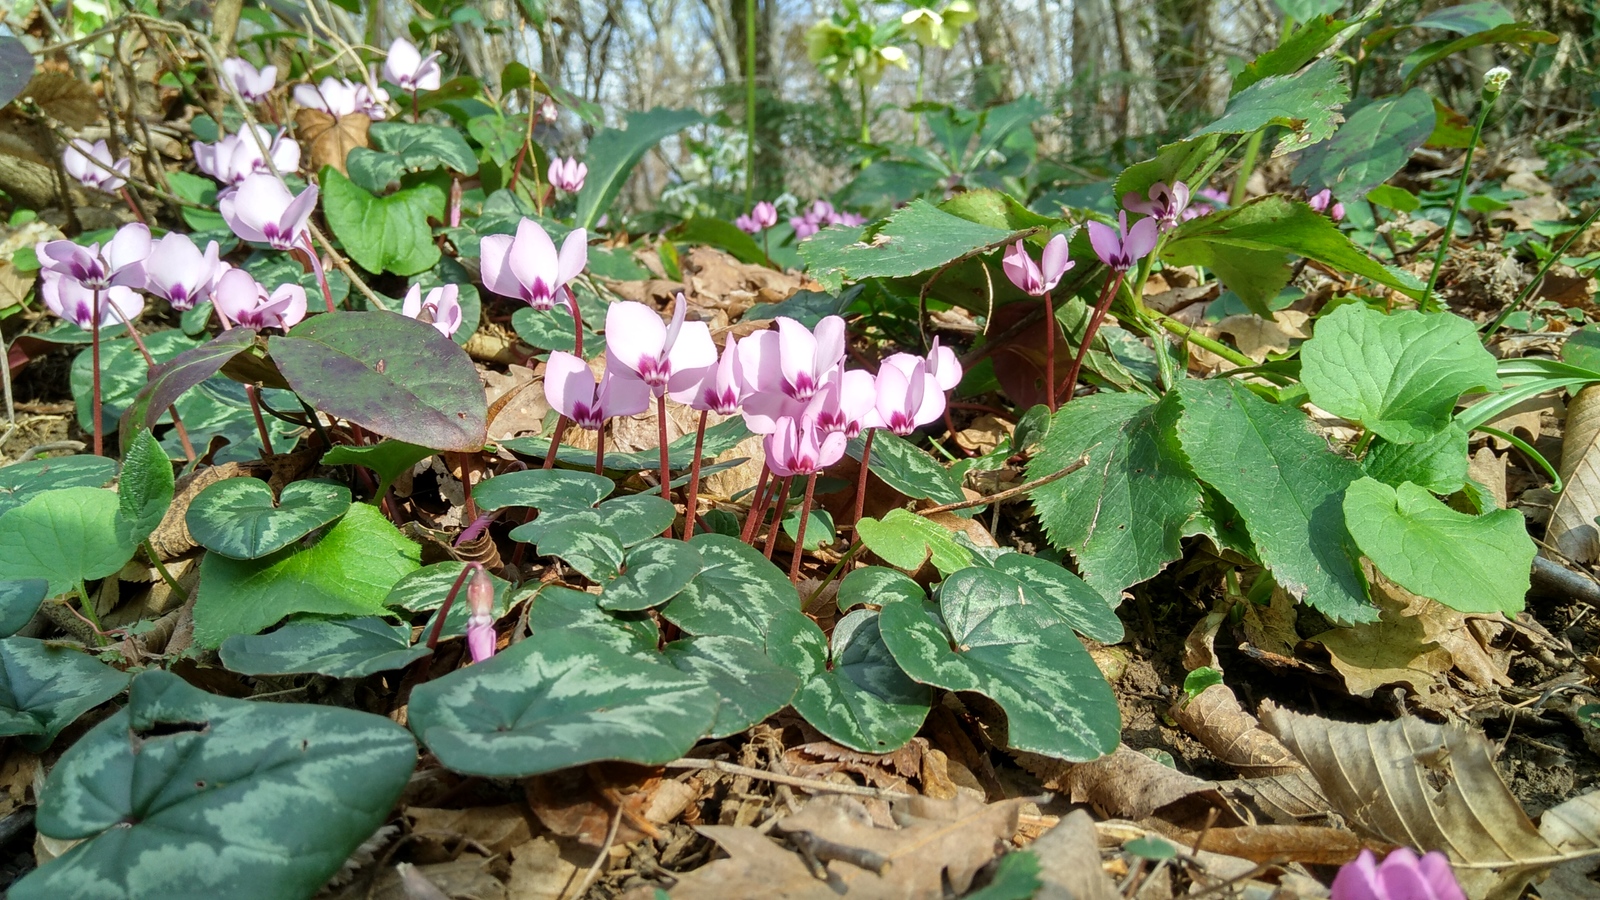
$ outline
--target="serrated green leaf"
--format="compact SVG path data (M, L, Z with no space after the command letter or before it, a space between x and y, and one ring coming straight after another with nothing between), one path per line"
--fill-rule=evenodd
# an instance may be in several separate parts
M908 497L930 499L939 504L962 502L966 498L956 478L927 452L885 429L878 429L874 432L868 467L869 471L876 475L892 488ZM847 444L847 453L853 459L860 461L865 439L857 436Z
M1160 148L1155 158L1127 167L1114 182L1113 195L1118 205L1129 192L1142 197L1148 196L1148 189L1157 182L1172 184L1179 181L1188 181L1215 152L1221 141L1220 135L1205 135L1164 145Z
M246 675L318 674L340 678L358 678L378 672L402 668L430 653L425 644L410 646L411 628L405 625L393 625L379 617L322 621L291 622L267 635L236 635L225 640L219 649L223 666L234 672Z
M359 465L371 470L378 475L379 485L375 492L374 503L385 495L389 486L398 478L423 460L436 454L433 449L397 440L384 440L374 444L363 446L338 445L330 449L322 458L322 465Z
M289 547L257 560L236 560L210 553L203 557L194 613L196 644L213 648L234 634L255 634L283 618L300 613L361 616L382 613L388 593L403 576L419 567L420 547L400 534L373 506L353 503L345 514L317 543L308 548Z
M1348 533L1341 502L1345 489L1362 475L1357 464L1328 450L1324 440L1310 431L1307 419L1297 410L1281 408L1261 399L1235 380L1205 381L1186 379L1176 385L1183 410L1177 426L1180 442L1196 475L1220 492L1243 519L1261 561L1271 570L1278 583L1293 596L1338 622L1355 623L1375 620L1378 611L1368 600L1365 581L1357 565L1358 552Z
M396 155L405 171L424 171L444 166L466 177L477 174L478 162L474 153L456 128L431 124L388 121L372 123L369 133L373 143L379 150Z
M347 419L381 435L438 450L474 451L483 447L487 432L487 404L479 375L467 353L431 326L393 312L340 312L314 316L298 325L287 335L270 338L270 353L293 390L322 412Z
M634 167L644 154L664 139L686 128L705 121L701 114L693 110L677 110L658 107L646 112L634 112L627 115L627 129L606 128L599 131L590 138L585 156L588 173L584 185L577 198L574 220L576 227L593 228L615 199Z
M1473 323L1453 314L1404 311L1387 315L1362 304L1346 304L1318 321L1314 337L1301 347L1302 381L1315 405L1359 424L1393 443L1415 443L1436 435L1450 424L1457 399L1467 391L1499 385L1495 358L1482 346Z
M1405 482L1413 482L1435 493L1446 495L1460 490L1465 482L1469 469L1467 432L1459 423L1452 421L1446 428L1419 443L1397 444L1381 440L1375 442L1361 462L1367 475L1395 487Z
M1425 89L1417 88L1402 95L1373 102L1356 111L1330 140L1307 150L1296 165L1295 180L1313 189L1329 188L1337 198L1347 203L1358 201L1402 169L1416 149L1426 141L1436 125L1432 97Z
M605 584L599 598L600 607L607 610L640 611L667 603L681 591L701 572L701 562L698 552L686 542L656 538L635 546L627 552L621 575Z
M853 570L840 582L836 600L840 612L845 613L857 606L865 605L882 606L901 600L918 601L925 599L926 595L922 587L902 572L878 566L866 566Z
M983 225L942 210L925 200L915 200L872 228L837 226L827 228L800 244L800 252L808 264L808 274L816 278L827 292L838 293L846 282L867 278L908 276L931 270L964 256L1001 245L1018 236L1015 232Z
M72 487L105 487L117 474L117 465L114 459L89 455L80 455L26 461L0 467L0 516L42 492Z
M466 774L501 778L524 777L604 760L659 764L678 757L711 730L720 700L703 681L652 659L629 655L591 638L566 632L538 632L490 659L416 687L408 705L408 725L446 768Z
M78 651L27 638L13 636L0 640L0 736L19 736L26 750L37 753L47 749L58 733L86 712L118 694L127 686L129 676Z
M42 791L37 817L39 832L61 840L84 840L12 886L10 896L19 900L226 896L234 900L279 900L311 896L384 821L414 769L416 746L405 730L380 716L329 706L241 701L208 695L164 671L145 671L134 681L128 706L101 723L62 756Z
M350 492L344 485L321 479L311 479L293 482L286 486L275 504L270 488L265 482L252 478L228 478L208 486L192 499L184 522L197 543L211 551L236 560L256 559L276 552L294 543L317 529L338 520L351 506Z
M1432 42L1414 51L1403 60L1400 69L1404 88L1410 88L1420 73L1429 66L1465 49L1489 44L1504 43L1516 44L1526 49L1535 44L1555 44L1560 40L1557 35L1520 23L1506 23L1484 31L1466 35L1457 39Z
M1065 403L1055 415L1042 449L1028 465L1028 480L1041 478L1072 465L1087 453L1089 462L1081 470L1035 489L1031 497L1053 545L1071 552L1086 582L1112 602L1119 601L1122 590L1153 577L1183 553L1180 544L1187 523L1200 510L1200 490L1178 444L1174 427L1181 409L1173 396L1156 403L1139 394L1103 393Z
M803 615L788 616L779 621L767 650L774 660L799 676L801 686L792 703L796 711L827 737L849 748L868 753L888 753L906 744L918 731L930 710L931 690L907 677L882 641L878 612L861 609L844 616L834 627L831 644L814 622Z
M1281 125L1289 131L1279 139L1272 153L1274 157L1305 148L1332 135L1342 118L1338 110L1349 98L1349 90L1342 77L1342 67L1336 59L1324 58L1306 69L1295 73L1265 77L1233 95L1219 119L1197 130L1193 136L1209 134L1247 134L1270 125Z
M71 591L77 583L112 575L132 558L137 545L129 540L131 536L120 520L118 495L112 491L87 487L72 487L42 493L0 516L0 579L46 578L51 596Z
M949 531L925 518L907 510L897 508L889 511L880 521L866 516L857 523L856 534L866 547L885 561L898 568L913 572L930 560L941 573L949 574L972 564L972 554L955 542Z
M884 606L880 623L884 642L902 669L913 679L949 690L978 692L997 702L1006 712L1007 747L1074 761L1092 760L1117 748L1122 723L1113 691L1072 630L1038 605L1027 603L999 579L975 567L952 575L940 589L940 604L895 600Z
M160 523L171 503L174 495L175 478L171 462L149 430L141 430L131 442L125 452L118 484L119 524L125 542L136 546L145 540Z
M375 196L330 166L321 172L322 206L330 228L354 261L364 269L372 273L390 272L400 275L414 275L433 267L440 260L440 250L434 242L428 222L426 191L416 188L406 188L384 197Z
M1306 19L1290 34L1286 35L1277 47L1264 53L1243 68L1234 79L1229 94L1236 94L1267 77L1288 75L1298 70L1332 44L1349 23L1329 15L1317 15Z
M1346 520L1358 546L1386 576L1410 591L1464 612L1501 612L1511 616L1523 610L1530 583L1530 569L1536 549L1519 510L1498 510L1478 517L1452 510L1419 485L1403 483L1396 489L1369 477L1350 484L1343 502Z
M771 660L761 646L742 638L712 635L681 639L668 644L663 651L664 659L675 668L706 683L720 698L721 702L708 737L723 738L740 732L776 713L792 701L800 684L795 674Z
M32 620L48 593L49 582L45 578L0 579L0 638L9 637L24 627Z
M740 637L770 648L768 636L774 622L799 613L800 599L796 590L781 570L758 551L734 537L701 533L687 543L701 555L702 570L661 612L661 616L690 635L720 635Z

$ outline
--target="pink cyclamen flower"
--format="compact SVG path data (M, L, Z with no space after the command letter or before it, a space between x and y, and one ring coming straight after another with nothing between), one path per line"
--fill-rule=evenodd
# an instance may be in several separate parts
M188 235L177 232L170 232L154 244L145 263L147 291L168 301L175 310L187 310L209 298L219 275L219 250L217 242L211 240L203 254Z
M741 231L754 235L762 230L761 228L750 215L741 214L735 218L734 223Z
M1331 900L1465 900L1465 894L1457 882L1446 856L1438 851L1429 852L1419 859L1411 849L1403 847L1394 850L1380 865L1371 850L1363 850L1355 861L1342 866L1331 885Z
M651 397L650 387L630 374L620 374L627 369L609 356L609 349L606 370L597 382L587 362L572 354L560 351L552 352L546 364L544 383L545 396L550 405L577 425L588 430L599 430L608 418L638 414L648 409Z
M805 217L791 217L789 221L797 239L803 239L811 236L819 232L822 225Z
M676 298L671 322L665 324L654 309L639 302L623 301L610 304L606 318L607 352L610 359L615 360L648 386L657 398L668 392L678 402L691 402L708 373L718 362L715 345L704 322L686 321L686 301L681 291Z
M232 321L244 326L258 329L276 327L288 330L305 318L308 305L304 287L289 282L279 286L270 293L245 270L235 268L229 270L219 279L213 294L213 302L217 311Z
M1325 213L1336 223L1342 221L1345 215L1345 208L1343 204L1333 199L1330 189L1324 189L1308 197L1307 204L1318 213Z
M1122 204L1127 210L1146 215L1155 220L1159 231L1167 231L1177 226L1189 206L1191 194L1190 189L1185 183L1178 181L1169 186L1166 182L1157 182L1150 187L1146 197L1142 197L1136 192L1128 192L1122 199Z
M1159 237L1155 219L1142 219L1129 228L1125 212L1119 212L1119 227L1115 229L1097 221L1089 221L1088 228L1091 245L1102 262L1113 269L1124 272L1132 268L1136 262L1149 254L1154 248Z
M837 431L825 433L819 428L816 418L804 414L801 418L784 417L779 420L774 431L766 436L763 443L767 463L772 472L781 477L810 476L836 463L843 457L847 442L846 434Z
M244 179L235 190L222 196L219 201L220 213L234 233L243 240L256 243L265 243L278 250L289 250L306 241L309 233L307 223L317 201L318 189L315 185L308 186L299 196L293 195L283 181L269 174L253 174Z
M582 272L587 263L586 231L581 228L575 229L565 238L558 254L553 242L541 225L525 217L520 223L516 235L488 235L481 239L480 258L483 284L496 294L522 299L540 311L552 308L566 284Z
M1225 192L1214 188L1204 187L1195 192L1194 199L1188 208L1184 210L1182 217L1185 221L1209 214L1228 205L1230 196Z
M753 391L776 392L803 403L809 401L831 371L841 364L846 350L846 324L838 315L822 318L814 332L792 318L779 316L774 320L778 330L757 332L739 343L747 383Z
M751 220L761 229L769 228L777 224L778 214L774 205L768 201L761 201L756 203L750 214Z
M738 411L744 390L739 355L735 339L730 331L726 338L725 348L716 365L708 370L689 403L692 408L728 416Z
M236 185L253 174L263 173L270 174L271 170L261 148L266 146L273 165L280 173L298 170L301 157L301 147L283 131L274 136L270 130L258 125L255 129L255 136L242 129L239 133L225 136L216 142L209 144L196 141L192 145L197 168L224 185Z
M877 410L877 392L876 377L864 370L845 370L841 368L833 372L817 397L822 399L814 409L816 428L824 434L841 433L848 439L858 436L863 429L884 427Z
M412 44L404 38L396 38L390 46L383 70L383 78L409 92L438 90L442 80L442 71L437 61L442 55L438 52L430 52L425 56Z
M301 84L294 87L293 98L302 107L319 110L337 118L356 113L364 114L374 121L386 119L387 111L383 105L389 100L389 95L381 89L375 93L365 84L357 84L345 79L326 77L317 85Z
M96 299L94 290L67 275L47 269L41 273L38 291L41 300L51 312L83 329L90 329L93 325ZM133 289L123 286L111 286L101 290L99 294L100 326L118 325L124 319L131 322L143 313L144 299Z
M424 321L431 324L447 338L452 337L463 323L463 313L459 304L459 285L451 284L431 288L424 298L420 285L413 284L404 297L401 312L407 317Z
M35 247L36 256L43 270L53 271L80 283L90 291L116 286L143 289L146 283L145 262L151 251L151 239L148 227L139 222L120 227L111 240L104 244L79 245L69 240L58 240L38 243Z
M567 193L575 194L582 190L588 170L586 164L570 157L565 159L556 158L552 160L547 171L549 182L552 186Z
M1015 286L1032 296L1042 296L1055 288L1066 271L1072 269L1076 263L1069 258L1069 245L1065 235L1057 234L1046 244L1041 257L1041 263L1034 263L1021 238L1005 252L1002 265L1007 276Z
M478 566L468 583L467 596L469 614L466 631L469 652L474 663L481 662L495 655L497 637L494 627L494 585L486 570Z
M222 65L223 75L245 102L250 103L258 102L267 97L274 87L278 70L275 65L267 65L258 70L249 61L236 57L225 59Z
M67 174L88 188L114 194L124 186L126 177L131 173L131 160L127 157L113 160L106 141L101 139L92 145L81 139L72 139L63 154L63 166ZM107 169L120 173L120 177ZM102 164L97 165L90 158Z
M926 359L905 354L895 354L884 360L877 377L877 411L886 428L903 438L919 427L937 420L945 412L945 396L936 379L929 371Z

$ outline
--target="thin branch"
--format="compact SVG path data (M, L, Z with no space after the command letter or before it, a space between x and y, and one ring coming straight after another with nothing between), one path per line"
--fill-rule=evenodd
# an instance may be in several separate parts
M818 793L829 793L880 799L915 796L913 793L881 789L781 774L718 760L687 758L681 758L665 764L667 769L713 770L732 775L742 776L803 789Z
M1064 477L1085 467L1090 459L1086 452L1077 460L1064 468L1045 476L1023 484L994 494L933 507L917 511L918 515L927 516L939 513L960 510L1004 501L1028 492Z

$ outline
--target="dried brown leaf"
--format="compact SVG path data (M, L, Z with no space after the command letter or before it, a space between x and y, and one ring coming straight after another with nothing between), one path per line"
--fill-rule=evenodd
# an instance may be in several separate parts
M1592 791L1573 798L1544 812L1541 818L1539 829L1542 836L1564 853L1587 854L1580 858L1556 867L1548 879L1539 884L1539 893L1543 900L1585 900L1595 895L1596 887L1593 876L1600 850L1600 791Z
M98 98L92 88L71 74L47 70L36 72L21 95L30 98L48 115L71 128L82 129L99 121L102 116L102 110Z
M594 851L579 847L575 841L554 839L543 835L511 849L511 865L510 878L506 886L506 900L572 900L594 855Z
M1220 786L1225 794L1250 810L1259 820L1266 819L1278 824L1313 824L1318 817L1338 821L1338 817L1330 814L1329 805L1314 777L1306 770L1302 768L1291 773L1225 782Z
M8 259L0 263L0 310L18 305L25 301L37 278L37 272L20 272Z
M1301 770L1302 766L1284 746L1260 727L1259 722L1242 707L1231 689L1223 684L1213 684L1191 699L1173 705L1169 713L1183 728L1196 738L1220 761L1246 775L1279 775Z
M362 113L351 113L337 118L321 110L302 108L295 113L295 123L301 141L309 147L309 157L312 168L318 170L329 164L342 173L346 172L345 161L350 149L369 147L370 118Z
M1102 868L1094 823L1088 813L1076 809L1032 844L1028 850L1038 858L1040 887L1034 900L1117 900L1120 896L1115 885Z
M472 807L464 809L438 809L408 806L402 813L411 821L411 833L433 836L442 843L454 839L466 838L501 855L532 838L532 830L526 813L520 805L502 805L489 807Z
M1600 514L1600 385L1591 385L1581 390L1568 405L1560 465L1560 471L1565 485L1552 510L1546 533L1546 542L1554 545L1560 553L1575 562L1588 563L1600 559L1600 529L1596 528L1595 517Z
M713 840L728 854L728 858L715 860L682 876L668 894L676 900L746 900L755 896L775 900L837 900L838 895L827 882L817 878L800 856L753 828L735 826L703 825L696 828L699 833ZM863 892L860 897L882 896Z
M1200 838L1198 847L1202 850L1261 863L1299 863L1313 865L1341 865L1354 859L1367 844L1351 832L1335 828L1301 825L1256 825L1232 828L1208 829L1203 835L1173 835L1179 842L1192 846L1195 838ZM1377 850L1387 849L1380 845Z
M1104 817L1140 820L1156 815L1175 824L1205 822L1213 809L1220 811L1218 822L1224 827L1244 823L1229 801L1218 791L1215 783L1182 773L1122 744L1113 754L1091 762L1072 765L1057 779L1045 779L1045 788L1065 791L1072 803L1088 803ZM1018 758L1026 767L1029 760Z

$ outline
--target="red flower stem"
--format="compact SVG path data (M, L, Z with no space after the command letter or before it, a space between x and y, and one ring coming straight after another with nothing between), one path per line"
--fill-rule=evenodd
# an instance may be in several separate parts
M1046 328L1045 342L1046 350L1045 380L1047 391L1047 408L1053 413L1058 409L1055 379L1055 350L1057 325L1053 311L1051 292L1046 291L1043 298Z
M97 288L94 292L92 316L92 362L93 366L92 385L92 402L93 452L96 456L103 456L102 404L100 347L101 291Z
M783 477L777 501L774 507L773 518L767 534L764 552L767 559L771 560L776 544L777 535L783 519L793 479L793 476Z
M245 391L250 403L251 409L262 445L264 453L269 456L276 455L272 445L268 431L261 412L257 385L245 385Z
M797 583L801 560L804 554L804 540L810 511L813 503L814 491L818 475L816 471L808 476L806 484L804 497L800 510L800 518L797 529L796 542L790 566L789 576L792 583Z
M146 220L133 199L127 187L125 186L120 189L121 196L131 211L136 221L142 224L146 224Z
M1120 288L1126 273L1118 270L1115 278L1108 280L1086 329L1085 334L1063 386L1060 396L1062 405L1074 399L1075 390L1081 368L1093 339L1102 323L1113 300Z
M335 311L335 307L328 281L325 271L317 254L308 232L305 236L303 251L307 253L313 271L317 278L325 301L327 312L331 313Z
M665 394L664 390L657 398L659 451L660 461L662 498L671 503L671 492L666 417Z
M551 442L543 463L542 468L548 470L554 467L558 451L565 431L571 422L565 415L560 415L552 434Z
M152 355L131 322L116 304L112 303L110 308L126 328L144 359L148 368L153 369L156 364ZM194 462L196 455L186 429L174 405L167 408L171 416L188 462Z
M708 411L702 410L699 418L685 508L684 541L692 539L696 520L704 433L707 425Z
M862 518L864 507L864 501L869 469L870 452L876 429L866 429L856 489L855 502L851 522L852 526Z
M574 321L575 329L575 342L574 355L580 359L584 359L583 348L583 322L575 298L575 294L569 286L565 288L567 296L569 308Z
M741 542L749 543L753 541L756 524L759 520L761 501L767 487L771 472L764 462L759 475L758 482L751 496L751 504L744 524L741 530Z
M482 568L481 563L469 560L458 575L444 601L437 613L426 644L430 651L435 650L442 631L443 624L463 584L476 570Z
M605 440L604 439L604 425L596 431L597 437L595 472L596 475L604 476L604 468L603 464Z

